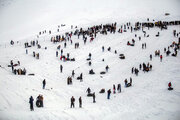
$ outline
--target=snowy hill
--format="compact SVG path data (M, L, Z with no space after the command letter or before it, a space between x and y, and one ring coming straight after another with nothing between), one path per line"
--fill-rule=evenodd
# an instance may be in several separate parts
M47 0L43 1L22 1L8 0L8 2L2 1L0 12L1 19L0 22L1 29L0 30L0 89L0 120L56 120L66 119L73 120L120 120L179 120L180 116L180 80L180 52L176 57L168 56L164 52L164 48L167 48L174 42L178 43L179 37L173 35L173 30L180 33L180 25L176 25L168 26L167 30L162 30L158 27L150 28L143 28L146 33L145 37L142 30L132 31L126 28L127 32L119 33L117 31L128 22L131 22L131 26L135 27L135 22L147 22L147 17L152 22L163 20L167 21L180 20L179 10L178 6L180 2L177 0L163 0L163 5L160 7L162 0L156 1L155 0L149 1L140 0L136 1L130 0L121 0L107 1L103 4L103 0L97 1L86 1L78 0L74 3L72 0L60 2L56 0L52 2ZM82 27L84 31L89 27L107 23L111 24L117 22L116 33L109 33L105 35L98 33L92 42L90 42L90 37L86 36L88 41L84 45L83 36L73 35L71 38L72 42L67 40L67 47L64 49L64 41L56 43L51 42L51 37L56 37L56 35L63 35L67 32L75 31L75 26L79 29ZM149 62L152 66L152 70L148 72L144 72L140 69L138 76L131 73L132 66L139 69L139 64L143 63L147 64ZM24 75L15 75L9 66L12 59L15 64L20 60L20 66L13 67L16 69L25 68L28 74ZM36 98L41 93L44 98L44 108L38 108L35 104ZM70 54L70 58L75 58L75 61L69 61L63 62L59 57L63 48L63 55ZM31 47L25 48L23 43L37 40L41 47L39 50L36 45ZM87 97L86 91L89 86L96 95L96 103L93 103L93 97ZM113 84L121 84L122 89L121 93L113 94ZM124 79L132 77L132 86L127 88L124 85ZM71 75L73 69L76 75L72 79L73 85L67 85L67 78ZM29 97L34 96L34 111L30 111L29 106ZM154 52L159 49L163 56L162 63L157 55L155 58ZM76 99L75 104L75 108L70 108L70 99L73 95ZM92 65L89 67L87 59L90 52L92 54L91 59ZM101 76L100 72L104 71L107 64L110 70L105 74ZM128 46L127 42L133 39L135 40L135 46ZM167 91L169 81L172 83L173 91ZM78 98L82 96L82 108L79 108ZM107 92L109 88L112 92L109 101L107 98ZM42 81L46 78L46 89L42 89ZM38 60L33 56L33 52L39 53L40 57ZM83 72L83 82L76 79ZM119 59L119 54L125 54L125 60ZM92 75L89 74L89 69L93 69L96 74ZM39 35L39 31L48 30L45 34ZM75 49L75 43L80 43L79 48ZM60 65L63 65L63 72L60 74ZM9 44L11 39L15 42L13 46ZM107 91L101 94L99 92L103 88ZM142 49L143 43L146 43L146 49ZM170 47L171 55L175 47ZM163 15L167 12L171 14L168 16ZM160 33L160 37L155 37L158 32ZM149 57L150 53L153 56L151 61ZM106 48L102 53L102 46ZM108 47L111 47L111 51L107 51ZM65 24L65 27L59 26L61 24ZM56 50L60 44L61 49ZM58 52L58 57L56 57L56 51ZM25 53L27 48L28 54ZM31 73L36 75L30 76ZM73 24L73 29L70 28ZM51 29L51 34L48 33ZM58 6L62 3L61 7Z

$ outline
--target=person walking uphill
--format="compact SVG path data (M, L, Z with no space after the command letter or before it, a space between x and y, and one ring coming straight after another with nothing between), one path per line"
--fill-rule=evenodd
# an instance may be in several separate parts
M75 100L75 99L72 95L71 100L71 109L73 107L74 109L75 106L74 104Z
M43 83L43 89L45 89L46 82L45 78L42 83Z
M34 100L32 96L29 98L30 108L31 109L29 110L34 111L33 104L33 102Z
M110 99L111 90L110 88L107 92L107 99Z

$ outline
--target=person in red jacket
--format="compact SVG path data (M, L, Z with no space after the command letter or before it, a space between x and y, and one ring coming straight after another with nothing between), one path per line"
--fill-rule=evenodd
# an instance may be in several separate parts
M168 90L173 90L171 82L169 82L168 85L169 89L168 87Z
M163 56L161 54L160 56L160 60L162 63L162 60Z
M169 81L168 86L170 89L172 85L171 86L171 82L170 83Z

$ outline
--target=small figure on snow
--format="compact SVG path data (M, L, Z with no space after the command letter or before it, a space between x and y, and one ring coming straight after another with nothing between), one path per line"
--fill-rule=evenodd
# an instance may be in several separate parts
M107 99L110 99L111 90L110 88L107 92Z
M79 106L81 109L82 105L82 99L80 95L79 100Z
M75 106L74 104L75 100L75 99L72 95L71 102L71 109L73 107L74 109Z
M168 90L173 90L171 82L169 82L168 85L169 89L168 87Z
M34 100L32 96L29 98L30 108L31 109L29 110L34 111L33 104L33 102Z
M60 70L61 74L63 70L63 66L61 65L60 65Z
M45 89L46 82L45 78L42 83L43 83L43 89Z
M109 68L108 64L105 69L106 69L106 72L108 72Z
M93 103L97 102L95 100L95 91L92 96L93 96Z

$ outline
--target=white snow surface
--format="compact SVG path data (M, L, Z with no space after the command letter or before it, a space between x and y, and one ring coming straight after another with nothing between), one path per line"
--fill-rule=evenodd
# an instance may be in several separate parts
M168 26L167 30L161 30L158 28L144 29L151 37L144 37L142 30L131 33L129 29L126 33L119 33L104 35L98 34L93 42L89 42L89 36L86 45L83 44L82 35L78 40L78 36L72 36L73 46L67 41L67 48L63 48L64 42L54 44L50 41L50 37L59 34L71 31L76 29L70 29L71 24L85 29L94 25L117 22L117 28L130 21L133 26L136 21L146 21L150 17L150 21L167 20L180 20L180 1L178 0L52 0L0 0L0 66L0 120L180 120L180 52L176 57L168 56L167 58L163 51L164 47L168 47L173 41L178 42L178 37L173 37L173 29L180 33L180 26ZM20 68L26 68L28 74L33 72L36 76L20 75L14 75L9 66L11 59L14 63L21 62ZM65 55L70 52L70 56L75 58L76 62L64 62L59 60L55 55L58 45L62 46ZM33 96L35 100L40 93L44 96L44 108L37 108L34 100L34 111L30 111L29 106L29 97ZM142 64L143 62L152 64L153 70L147 73L140 71L138 76L131 74L131 68L135 67L139 68L139 64ZM107 91L103 94L99 94L100 89L104 88L112 90L113 84L117 85L121 83L122 89L122 93L111 94L111 99L107 101ZM28 48L28 54L25 53L24 42L29 42L33 40L38 40L41 46L41 50L34 47ZM90 87L92 91L96 93L96 103L93 103L92 97L87 97L86 89ZM73 79L73 85L67 85L67 77L71 75L72 70L75 70L75 76ZM124 79L133 78L132 86L128 88L124 88ZM154 56L154 50L160 50L163 57L162 63L159 58ZM44 30L52 30L52 35L45 34L37 38L38 33ZM70 108L70 99L73 95L76 99L75 104L75 108ZM92 54L92 66L88 66L87 58L90 51ZM109 65L110 69L108 73L100 76L100 72L105 70L105 65ZM127 41L130 41L134 38L136 42L134 47L126 45ZM32 56L33 51L40 53L39 61ZM75 79L83 72L83 83ZM172 82L173 91L167 91L169 81ZM56 32L57 26L65 23L66 27L60 27L60 33ZM47 83L45 91L42 88L42 82L45 78ZM79 108L78 99L82 95L82 108ZM121 53L125 54L126 58L125 60L118 59ZM79 42L81 47L74 49L74 42ZM95 71L96 75L89 75L88 73L91 68ZM142 43L146 43L148 48L144 49L141 48ZM59 72L59 65L63 65L63 73ZM10 40L14 40L15 44L13 46L9 44ZM153 54L153 60L149 61L149 54ZM105 45L105 52L102 52L101 47ZM155 37L158 31L160 32L160 37ZM106 51L108 47L111 47L111 52ZM171 14L168 16L164 15L166 12ZM142 40L137 40L140 35ZM114 50L117 50L117 54L114 54ZM105 61L101 62L104 57ZM137 34L138 37L133 36Z

